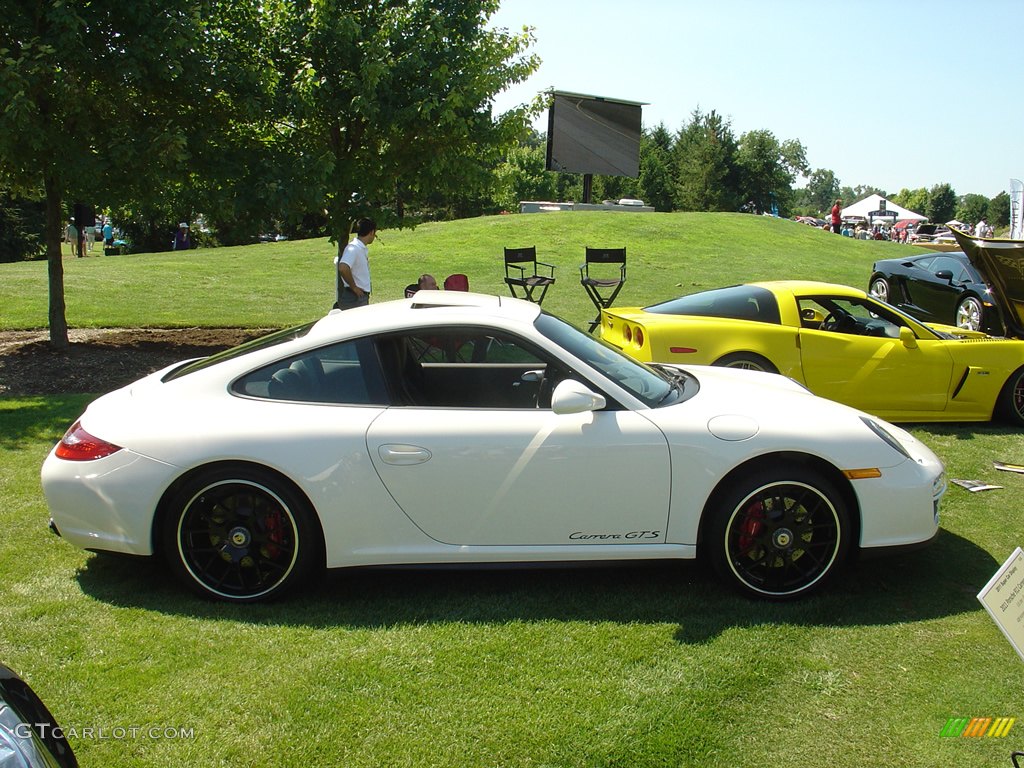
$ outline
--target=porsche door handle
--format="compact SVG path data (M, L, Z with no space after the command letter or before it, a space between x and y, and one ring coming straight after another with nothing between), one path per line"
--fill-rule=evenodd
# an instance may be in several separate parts
M378 454L385 463L397 466L405 466L421 464L429 460L432 456L430 451L422 447L403 444L383 444L378 449Z

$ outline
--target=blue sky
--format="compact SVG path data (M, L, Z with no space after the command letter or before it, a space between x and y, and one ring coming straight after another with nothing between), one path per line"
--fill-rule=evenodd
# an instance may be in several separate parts
M891 193L949 182L958 194L976 193L991 197L1009 188L1009 179L1024 176L1024 0L862 0L858 2L810 2L791 0L503 0L490 25L517 31L525 25L533 27L541 65L536 75L496 97L496 108L501 112L548 88L647 103L642 112L645 128L662 123L673 133L686 123L694 109L715 110L729 120L736 137L749 130L768 129L780 140L799 139L805 146L810 167L833 170L842 185L875 185ZM536 127L546 131L546 116Z

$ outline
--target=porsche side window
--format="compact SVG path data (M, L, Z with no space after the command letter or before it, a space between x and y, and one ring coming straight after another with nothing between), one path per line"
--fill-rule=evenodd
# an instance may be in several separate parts
M371 349L369 342L350 341L310 351L300 356L288 358L256 370L236 380L231 390L238 394L273 400L335 404L386 404L386 396L382 387L374 384L375 366L365 367L361 361L360 348Z
M552 385L566 375L558 366L522 341L506 334L484 329L450 328L431 328L421 331L384 337L377 340L378 355L393 402L400 405L427 407L454 407L507 409L549 407Z

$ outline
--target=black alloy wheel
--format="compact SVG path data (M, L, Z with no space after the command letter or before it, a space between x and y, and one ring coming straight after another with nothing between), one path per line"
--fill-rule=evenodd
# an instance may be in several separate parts
M1014 372L1008 379L1001 390L997 404L997 411L1006 421L1019 427L1024 426L1024 366Z
M705 546L709 548L712 563L719 574L746 595L775 600L799 598L821 587L844 562L851 546L849 516L843 499L830 483L815 473L800 471L767 471L745 478L723 496L713 514Z
M247 468L204 473L188 483L177 493L163 522L163 551L176 576L201 595L231 602L252 602L278 595L304 577L316 560L321 548L319 529L305 500L285 484Z

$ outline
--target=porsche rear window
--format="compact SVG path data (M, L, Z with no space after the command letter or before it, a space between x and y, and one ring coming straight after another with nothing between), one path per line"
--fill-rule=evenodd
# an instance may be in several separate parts
M747 285L740 285L696 293L644 308L649 313L730 318L777 324L780 323L780 315L776 297L770 291L762 287Z
M224 361L234 358L305 336L316 321L281 330L204 358L190 362L176 368L165 375L161 380L165 383Z

